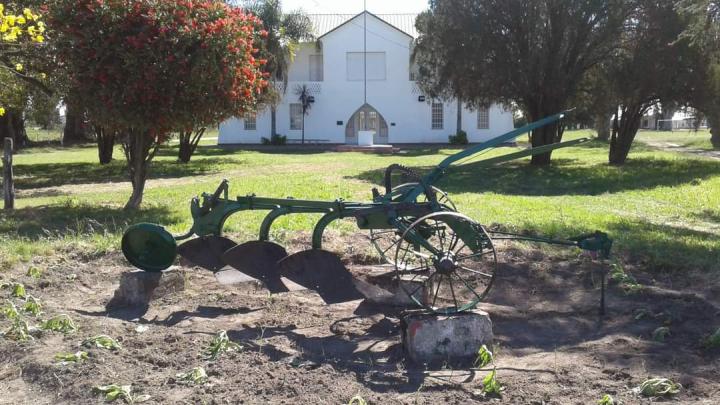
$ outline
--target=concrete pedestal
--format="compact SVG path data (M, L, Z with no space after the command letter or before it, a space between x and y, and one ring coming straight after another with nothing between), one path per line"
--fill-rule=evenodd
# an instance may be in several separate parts
M123 273L120 279L120 284L113 297L106 306L107 309L147 306L151 300L159 298L173 292L182 291L185 289L185 278L183 273L177 268L171 269L161 272L147 272L139 270Z
M493 340L492 323L488 314L479 310L475 310L451 315L423 314L410 314L403 317L401 326L403 346L409 359L417 364L423 364L431 366L437 366L445 363L457 365L467 365L472 363L476 357L478 350L483 344L490 345Z

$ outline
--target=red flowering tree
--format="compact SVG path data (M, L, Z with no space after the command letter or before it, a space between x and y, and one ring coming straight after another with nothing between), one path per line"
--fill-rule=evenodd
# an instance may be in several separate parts
M55 32L59 67L67 74L75 103L87 111L92 122L117 133L123 145L133 191L125 209L139 208L149 167L161 142L172 132L189 131L193 128L215 124L231 116L254 110L258 97L268 85L260 70L265 61L255 58L257 37L265 34L257 17L219 1L199 0L57 0L52 6L49 21Z

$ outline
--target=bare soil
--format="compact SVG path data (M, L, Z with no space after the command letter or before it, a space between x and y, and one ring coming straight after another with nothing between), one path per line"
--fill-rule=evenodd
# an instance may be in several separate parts
M489 371L447 366L434 371L406 362L399 335L401 309L375 306L359 301L326 306L313 291L296 291L270 296L267 291L252 284L230 287L219 285L211 272L197 268L182 268L188 278L185 291L170 294L142 308L106 312L105 305L113 295L121 273L131 270L119 253L96 259L59 255L34 264L44 270L39 280L26 276L27 264L2 274L0 281L19 281L45 305L43 318L62 313L72 316L79 330L71 335L45 333L34 341L20 344L0 337L0 404L91 404L105 401L91 387L112 383L132 384L134 393L151 395L151 404L302 403L346 403L357 394L370 403L465 403L489 401L516 404L594 404L606 393L628 404L662 401L710 404L720 403L720 349L705 349L702 340L720 326L720 287L686 275L656 275L638 266L625 267L643 286L638 292L628 292L613 283L608 287L606 316L598 316L600 268L583 257L549 257L540 251L505 247L500 256L501 265L493 289L482 308L490 313L494 326L498 381L506 387L501 397L484 397L481 380ZM89 348L90 359L84 363L61 366L52 358L58 352L76 352L83 338L103 333L117 338L124 348L117 352ZM684 385L680 393L670 399L649 399L636 396L631 389L654 375L670 378ZM229 337L243 346L242 351L225 353L216 361L205 360L200 354L219 330L227 330ZM178 381L175 375L197 366L204 366L210 377L207 384L189 385ZM343 258L352 266L364 264L363 247L344 249ZM653 340L653 330L668 325L670 333L663 342ZM364 240L357 236L335 241L335 247L351 241L357 245ZM2 298L10 298L8 289L2 289ZM308 241L297 241L296 249ZM3 329L9 323L0 319ZM148 329L139 333L140 324Z

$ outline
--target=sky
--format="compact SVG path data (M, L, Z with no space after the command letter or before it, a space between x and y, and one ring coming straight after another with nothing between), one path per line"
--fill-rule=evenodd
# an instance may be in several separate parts
M282 5L285 12L301 8L307 13L360 13L363 9L363 0L282 0ZM367 0L367 10L377 14L392 13L418 13L428 8L428 0Z

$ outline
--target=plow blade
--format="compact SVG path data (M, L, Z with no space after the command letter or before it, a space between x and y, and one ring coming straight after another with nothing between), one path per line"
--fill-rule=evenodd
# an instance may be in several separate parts
M235 242L227 238L219 236L210 235L189 240L178 246L177 250L179 255L188 261L197 266L216 272L226 266L221 258L224 252L236 246Z
M271 242L263 241L251 241L233 247L222 254L221 259L224 263L236 269L241 272L262 282L271 293L286 292L290 290L282 283L277 263L288 255L286 250L281 246Z
M332 304L365 298L356 288L351 274L340 260L338 256L333 253L319 249L313 249L296 253L285 258L278 262L280 274L293 282L318 293L326 304Z

